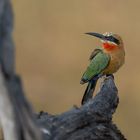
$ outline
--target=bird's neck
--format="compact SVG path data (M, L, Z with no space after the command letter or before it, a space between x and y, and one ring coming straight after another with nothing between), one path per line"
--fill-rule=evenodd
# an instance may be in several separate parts
M117 45L105 42L104 44L103 42L103 46L104 50L109 51L113 51L119 48L118 47Z

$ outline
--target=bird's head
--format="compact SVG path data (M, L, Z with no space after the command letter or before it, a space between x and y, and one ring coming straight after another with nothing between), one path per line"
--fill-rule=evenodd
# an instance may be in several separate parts
M90 32L86 33L86 34L94 36L98 38L100 38L101 41L103 45L103 48L108 51L117 50L115 49L123 48L123 42L120 36L111 32L107 32L103 34L101 34L93 32Z

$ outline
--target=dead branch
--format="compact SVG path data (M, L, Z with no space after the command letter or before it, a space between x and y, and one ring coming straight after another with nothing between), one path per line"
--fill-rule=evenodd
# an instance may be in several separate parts
M112 121L112 116L116 109L118 104L118 92L113 79L112 77L107 77L102 84L100 91L94 98L84 105L79 108L78 107L74 107L74 108L67 112L63 113L60 115L53 116L46 113L42 113L38 116L38 120L41 125L49 132L49 136L48 134L47 137L49 140L125 140L124 136L121 133L116 126Z

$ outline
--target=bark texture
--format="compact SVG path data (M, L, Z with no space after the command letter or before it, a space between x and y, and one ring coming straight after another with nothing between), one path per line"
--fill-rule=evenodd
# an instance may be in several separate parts
M41 114L37 116L39 122L44 128L48 134L46 135L47 139L52 140L125 140L125 138L121 132L118 129L115 124L113 124L112 120L112 116L116 109L118 104L119 99L118 98L118 92L113 79L112 77L107 77L103 82L101 86L101 88L98 94L91 100L79 108L75 107L68 111L56 116L50 115L46 113L41 112Z

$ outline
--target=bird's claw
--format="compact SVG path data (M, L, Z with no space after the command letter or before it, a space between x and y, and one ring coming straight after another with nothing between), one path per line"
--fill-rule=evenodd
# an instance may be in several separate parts
M110 77L114 80L114 75L112 74L107 74L105 79L106 79Z

